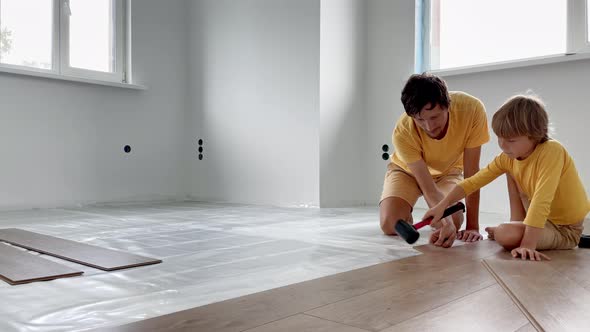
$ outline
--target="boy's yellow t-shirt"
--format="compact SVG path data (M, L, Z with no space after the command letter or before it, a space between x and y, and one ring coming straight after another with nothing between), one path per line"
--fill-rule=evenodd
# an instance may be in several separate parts
M400 117L394 130L392 139L395 150L391 158L392 162L408 172L410 172L407 164L423 159L427 165L430 173L435 178L446 174L453 168L463 169L463 153L465 148L472 148L480 146L489 141L489 134L486 114L483 103L478 99L464 92L450 92L449 122L446 135L440 140L431 138L419 127L415 124L413 119L405 113Z
M567 225L581 222L590 210L590 202L578 173L571 157L560 143L555 140L551 140L538 145L532 153L524 160L511 159L506 154L502 153L495 158L492 162L473 176L459 183L467 195L486 185L502 174L507 173L513 177L519 188L531 201L524 222L528 226L543 228L547 219L558 225Z

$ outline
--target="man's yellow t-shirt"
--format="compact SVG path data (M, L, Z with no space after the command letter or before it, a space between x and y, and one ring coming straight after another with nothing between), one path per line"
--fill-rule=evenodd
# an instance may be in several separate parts
M511 159L503 153L499 155L488 165L473 176L459 183L467 195L486 185L502 174L507 173L513 177L519 188L531 201L523 223L529 226L543 228L547 219L558 225L567 225L581 222L590 210L590 202L578 173L571 157L560 143L555 140L551 140L538 145L532 153L524 160Z
M463 169L463 153L465 148L472 148L480 146L489 141L489 134L484 104L478 99L463 92L450 92L449 122L446 134L442 139L438 140L429 137L424 130L417 126L412 118L405 113L399 118L393 133L393 145L395 150L391 158L392 162L408 172L410 172L407 164L423 159L428 167L430 174L435 178L446 174L454 168Z

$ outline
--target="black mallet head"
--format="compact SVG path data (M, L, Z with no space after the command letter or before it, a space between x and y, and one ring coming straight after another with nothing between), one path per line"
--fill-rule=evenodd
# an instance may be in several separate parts
M412 244L416 242L419 238L420 235L416 228L412 225L401 219L399 220L398 220L395 226L395 230L397 234L403 238L408 244Z
M584 235L584 233L581 237L581 238L578 245L579 248L590 248L590 235Z

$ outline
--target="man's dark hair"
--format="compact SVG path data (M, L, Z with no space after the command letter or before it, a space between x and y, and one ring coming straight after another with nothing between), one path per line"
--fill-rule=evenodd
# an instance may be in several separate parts
M417 116L425 106L430 103L432 108L436 107L437 104L444 108L448 108L450 105L450 99L447 88L446 83L438 76L426 73L421 74L415 74L411 75L402 91L401 100L407 114L412 117Z

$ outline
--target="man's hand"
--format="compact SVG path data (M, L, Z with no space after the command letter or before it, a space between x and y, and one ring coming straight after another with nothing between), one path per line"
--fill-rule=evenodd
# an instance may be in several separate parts
M423 195L425 200L429 207L432 207L438 203L444 198L443 194L439 189L434 180L430 172L426 163L422 158L412 163L408 163L407 165L411 173L415 178Z
M523 247L519 247L517 248L512 250L511 253L514 258L516 258L520 256L522 260L527 260L527 258L531 260L539 261L543 260L541 259L552 260L547 256L537 251L538 250Z
M433 232L430 238L430 243L436 246L441 246L445 248L451 247L456 237L457 233L456 227L453 222L450 222L444 219L442 219L443 226Z
M476 242L483 239L483 237L479 232L478 230L462 230L457 233L457 239L466 242Z

